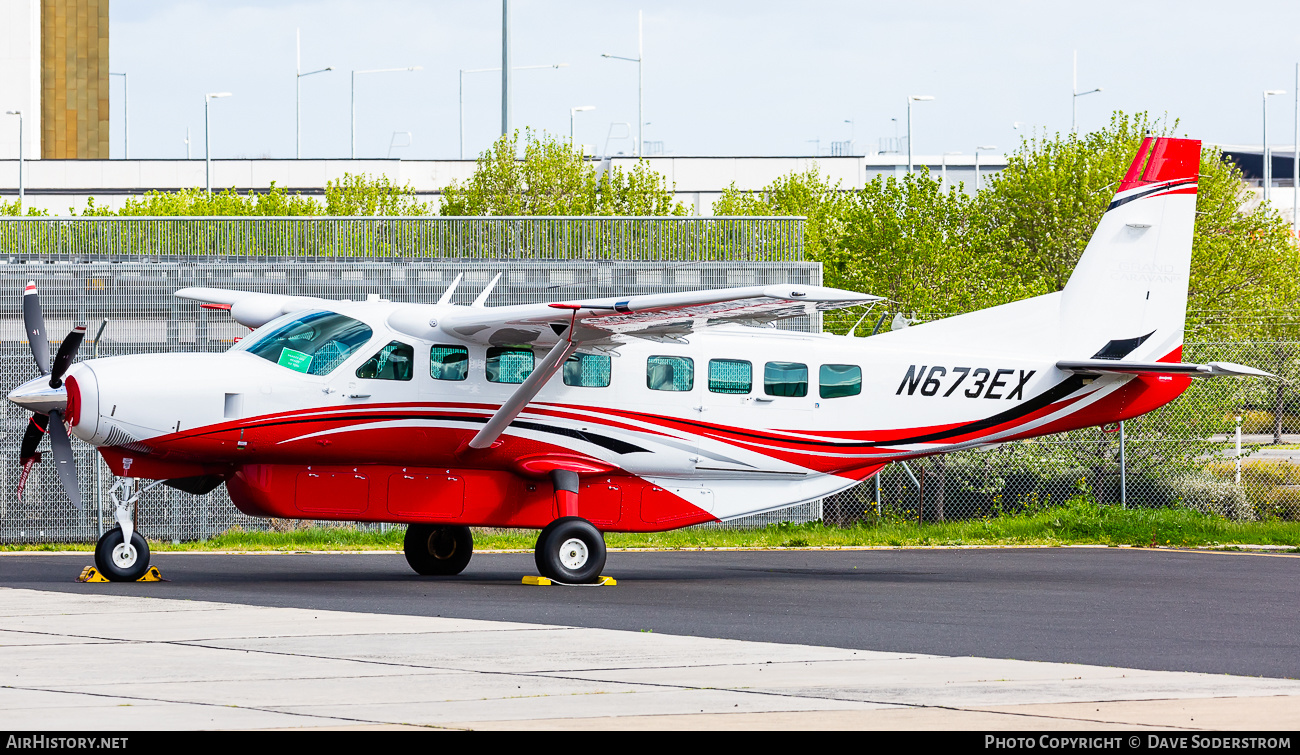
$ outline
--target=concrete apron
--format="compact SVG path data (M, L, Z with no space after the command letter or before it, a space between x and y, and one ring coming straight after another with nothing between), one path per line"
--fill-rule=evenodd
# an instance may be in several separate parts
M0 728L26 730L182 729L423 726L480 729L779 729L1105 729L1139 727L1277 730L1300 729L1300 681L983 658L880 652L531 624L298 609L0 588Z

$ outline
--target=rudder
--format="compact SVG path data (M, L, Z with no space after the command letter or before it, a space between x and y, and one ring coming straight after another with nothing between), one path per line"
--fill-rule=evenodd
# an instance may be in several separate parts
M1060 312L1062 353L1083 358L1178 361L1181 354L1191 256L1201 144L1198 140L1147 137L1142 144L1063 291Z

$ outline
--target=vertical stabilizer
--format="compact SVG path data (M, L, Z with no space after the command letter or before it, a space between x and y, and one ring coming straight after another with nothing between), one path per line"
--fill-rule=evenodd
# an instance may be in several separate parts
M1062 354L1082 358L1178 361L1181 352L1190 267L1201 144L1197 139L1146 138L1062 293L1061 309Z

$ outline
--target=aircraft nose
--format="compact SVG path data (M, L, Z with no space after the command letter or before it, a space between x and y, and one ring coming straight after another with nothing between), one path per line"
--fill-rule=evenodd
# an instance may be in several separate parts
M17 387L6 396L9 401L29 411L40 414L47 414L52 410L66 411L68 397L66 387L51 388L49 376L42 376L33 379Z

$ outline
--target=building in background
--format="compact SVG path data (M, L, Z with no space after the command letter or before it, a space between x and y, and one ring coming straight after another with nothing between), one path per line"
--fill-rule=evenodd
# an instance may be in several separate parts
M675 197L698 215L710 215L715 202L729 186L742 191L759 191L779 177L817 167L825 177L842 189L857 189L881 175L901 177L906 171L906 156L893 154L850 157L766 157L678 156L645 158L650 168L664 175L674 189ZM438 205L443 191L453 181L465 182L475 170L475 160L323 159L224 159L211 161L213 189L265 193L274 185L292 193L323 197L326 183L348 174L386 177L398 186L410 186L420 200ZM200 188L205 184L203 160L131 159L34 163L27 166L26 205L65 216L71 208L80 213L92 196L96 206L117 210L131 198L150 192ZM974 155L915 155L916 170L926 172L969 193L974 191L975 163ZM0 158L0 198L16 194L16 160ZM1005 156L982 154L979 159L980 187L986 189L988 179L1006 167ZM597 162L598 171L613 165L630 171L636 158L616 157Z
M107 159L109 154L109 0L40 0L41 157L47 159Z
M108 159L109 153L109 0L0 0L0 157L7 159L17 157L19 119L5 114L10 111L22 112L24 159Z

